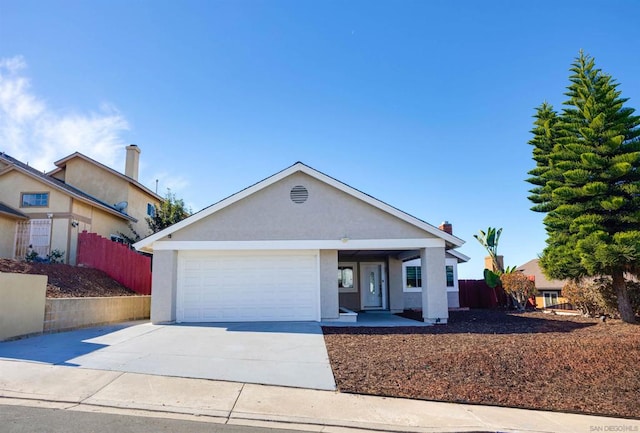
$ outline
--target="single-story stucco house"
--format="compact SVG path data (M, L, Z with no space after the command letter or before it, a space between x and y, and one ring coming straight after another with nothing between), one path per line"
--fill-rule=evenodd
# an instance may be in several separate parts
M449 302L448 297L457 281L448 283L448 279L457 277L457 262L467 262L469 258L454 250L465 242L452 235L449 223L440 229L397 209L308 166L299 162L135 244L136 249L153 254L151 319L153 323L174 322L290 321L338 321L346 310L386 310L397 313L407 308L421 308L424 320L433 323L447 323ZM412 287L407 287L407 266L402 264L411 260L420 267L411 269ZM456 298L451 306L458 307Z

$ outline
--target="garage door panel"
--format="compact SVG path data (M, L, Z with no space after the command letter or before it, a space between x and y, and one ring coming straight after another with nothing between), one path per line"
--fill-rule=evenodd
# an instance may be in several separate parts
M200 256L181 255L178 291L178 320L187 322L228 321L246 321L319 320L319 297L317 256L313 254L266 254L226 255L204 253Z

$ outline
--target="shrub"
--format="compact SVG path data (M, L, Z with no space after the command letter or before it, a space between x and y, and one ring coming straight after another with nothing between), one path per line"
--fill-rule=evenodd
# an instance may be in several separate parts
M565 284L562 290L563 295L572 304L584 314L593 317L603 315L608 315L612 317L618 317L618 307L616 294L611 281L610 277L600 277L593 279L587 279L577 282L569 282ZM626 283L631 305L636 315L640 315L640 282L627 279Z
M58 263L64 263L64 259L63 259L65 252L57 249L53 249L47 256L47 260L48 262L53 264Z
M500 276L500 281L505 293L511 296L517 305L518 309L523 310L526 308L527 301L530 297L535 296L536 291L534 282L530 280L527 276L520 272L515 272L505 273Z
M29 245L29 250L25 257L25 261L30 263L34 262L41 263L49 263L53 264L60 263L64 263L64 259L63 259L65 252L58 249L52 250L45 258L41 258L36 251L34 251Z

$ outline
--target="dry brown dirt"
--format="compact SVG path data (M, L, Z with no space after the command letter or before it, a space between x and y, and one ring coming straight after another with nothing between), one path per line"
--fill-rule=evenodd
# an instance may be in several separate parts
M46 297L51 298L84 297L131 296L136 294L111 278L105 273L99 270L62 264L30 263L7 259L0 259L0 272L48 275L48 279Z
M625 417L640 418L640 325L629 325L617 320L609 320L605 323L590 318L544 314L540 312L515 313L485 310L473 310L465 312L452 312L448 325L414 328L323 328L332 367L339 390L345 392L452 402L504 406Z

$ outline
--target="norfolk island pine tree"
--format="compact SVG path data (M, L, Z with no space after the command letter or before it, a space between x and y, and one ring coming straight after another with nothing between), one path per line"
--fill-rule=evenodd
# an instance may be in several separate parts
M561 114L556 113L550 105L542 104L536 112L532 139L528 142L534 146L533 157L537 166L528 173L532 176L528 181L535 185L529 198L534 204L532 210L546 213L544 220L547 236L546 246L540 260L543 269L550 278L577 280L584 277L610 276L615 289L620 317L626 322L635 323L635 316L629 298L625 280L625 273L640 275L640 127L640 117L633 115L634 109L624 106L627 99L621 98L615 80L609 75L596 68L594 59L581 51L571 67L570 83L565 94L568 98Z

